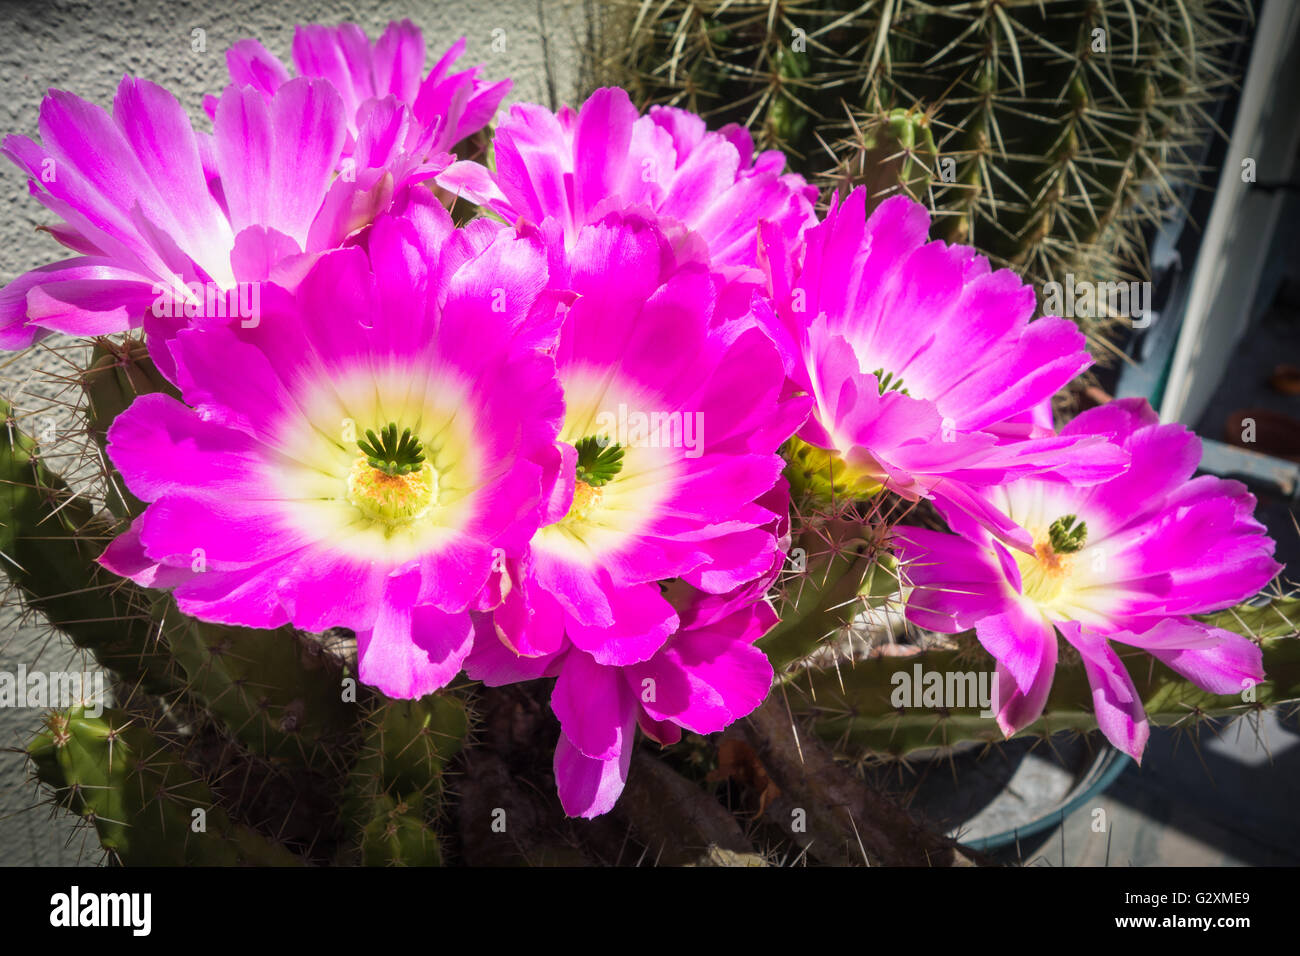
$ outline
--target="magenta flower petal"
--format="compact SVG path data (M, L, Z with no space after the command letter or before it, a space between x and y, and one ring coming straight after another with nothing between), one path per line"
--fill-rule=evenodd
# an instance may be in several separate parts
M614 619L610 600L604 581L608 579L599 572L542 551L534 551L532 555L532 571L537 585L551 594L573 621L603 627L612 626Z
M616 194L623 185L625 170L617 165L599 161L607 156L617 157L626 156L632 139L633 127L638 114L625 92L615 87L596 90L579 110L573 132L574 170L573 174L574 202L572 213L575 224L584 222L608 196ZM500 127L508 128L509 120ZM597 161L588 161L593 156Z
M610 667L620 667L648 660L678 628L678 617L673 607L661 595L658 587L652 583L619 588L610 588L605 592L610 602L612 616L619 626L613 628L585 625L576 620L570 620L565 631L575 647L589 655L598 663Z
M749 137L735 128L709 133L700 118L676 108L657 107L641 117L625 92L616 88L598 89L576 112L566 106L557 114L536 105L515 105L498 125L495 137L495 168L489 185L484 176L461 166L449 178L473 201L486 203L510 221L523 218L537 223L552 217L559 221L572 262L583 261L573 248L583 227L614 211L637 211L657 218L666 232L682 227L702 242L712 263L730 278L738 278L757 267L757 226L763 219L792 242L815 220L811 206L817 191L796 176L781 176L782 157L768 153L755 162Z
M23 274L0 290L0 349L23 349L50 330L82 336L110 334L129 326L132 317L146 311L158 297L148 277L120 267L113 260L103 257L80 257L44 266Z
M973 496L1015 523L1028 546L1014 552L1001 546L983 526L949 512L950 522L961 537L908 527L894 531L906 579L915 585L907 596L909 620L950 634L974 625L981 641L998 662L1003 699L1001 722L1009 734L1038 718L1055 663L1054 625L1082 654L1100 726L1114 745L1138 760L1149 733L1142 704L1110 640L1142 648L1193 683L1214 693L1237 693L1263 679L1261 651L1248 639L1199 624L1185 615L1221 610L1256 594L1281 568L1272 558L1274 546L1252 514L1255 501L1241 484L1208 476L1191 478L1200 456L1199 441L1180 425L1162 425L1145 401L1121 400L1081 414L1062 432L1072 438L1105 437L1131 457L1128 471L1092 485L1079 485L1053 472L1013 480Z
M552 708L560 722L565 737L585 756L600 760L608 760L616 757L625 743L623 732L628 717L633 711L633 699L617 668L601 665L584 652L574 651L568 654L556 682L551 701Z
M309 228L328 190L346 134L344 106L335 89L326 82L299 78L286 83L269 99L256 91L231 88L222 97L213 123L218 167L233 227L237 233L249 225L263 225L289 236L305 249Z
M567 647L565 636L566 617L563 607L552 594L540 586L532 573L529 555L515 561L507 562L506 573L511 585L508 592L487 618L494 637L508 649L511 654L532 658L553 656Z
M290 369L274 366L272 358L252 344L242 341L229 329L219 327L205 330L183 329L172 343L171 352L177 364L176 382L191 404L208 409L224 424L235 426L259 439L273 441L275 423L265 414L268 408L283 408L292 404L293 399L281 376Z
M289 615L280 598L279 587L285 574L297 564L297 554L281 555L260 565L217 572L194 573L194 564L180 564L180 556L168 555L164 564L172 568L183 567L190 572L185 580L173 587L172 594L181 613L209 622L265 629L274 629L290 623ZM150 517L146 512L144 528L148 527Z
M430 127L436 126L440 134L439 148L448 149L487 125L512 87L510 79L488 84L477 79L478 67L456 73L451 73L451 66L465 50L467 41L462 37L450 47L421 84L414 103L414 111L421 122Z
M311 265L308 257L299 255L300 251L298 244L294 239L274 229L262 225L248 226L238 234L230 253L230 260L233 272L240 281L248 282L277 281L281 286L292 287L300 276L290 279L282 270L290 267L295 260Z
M1265 680L1260 647L1248 638L1230 631L1210 627L1188 618L1164 618L1147 630L1139 632L1137 628L1110 634L1110 639L1144 649L1174 671L1201 687L1218 694L1236 694Z
M147 267L164 268L171 250L158 250L141 233L134 213L162 215L164 227L175 223L118 120L97 106L68 93L52 90L42 103L40 122L42 148L31 145L36 155L16 157L42 191L84 216L82 222L70 222L75 227L85 224L84 237L109 254L135 254ZM134 104L138 101L129 93L138 82L126 77L120 86L129 92L122 100ZM192 131L188 143L177 142L177 150L194 149ZM143 121L130 107L125 111L130 122ZM45 175L45 160L53 160L54 176ZM205 183L199 180L188 185L206 193ZM183 160L174 175L183 175ZM157 118L157 125L167 125L167 119ZM158 91L163 100L169 95Z
M714 594L727 593L763 575L771 567L775 541L769 532L760 528L753 528L712 539L709 554L717 561L718 571L708 564L682 574L684 581L697 589Z
M99 559L99 563L113 573L123 577L127 577L146 587L166 589L182 583L192 577L189 568L174 568L163 565L149 558L144 549L140 536L141 519L137 518L128 530L114 538Z
M226 51L225 58L232 81L239 86L251 86L268 96L274 94L278 88L289 80L289 73L285 66L256 39L248 38L236 42Z
M376 95L373 60L370 42L363 30L355 24L345 23L335 27L312 24L295 26L292 54L295 66L303 76L324 78L338 90L348 108L349 116L353 115L361 102Z
M1200 460L1200 442L1189 430L1177 425L1161 426L1145 402L1139 399L1124 399L1084 412L1062 430L1063 435L1102 434L1120 443L1131 452L1132 464L1126 471L1083 499L1088 502L1092 523L1098 533L1107 533L1123 526L1149 509L1148 502L1158 502L1191 478Z
M767 696L774 675L770 662L752 643L765 632L768 621L752 608L711 625L682 630L651 660L625 669L631 685L640 690L641 706L652 719L670 721L702 735L718 731L754 710Z
M464 662L465 673L469 678L493 687L558 675L564 656L563 652L536 656L524 656L507 647L494 626L491 615L474 613L470 616L474 619L476 634L473 648Z
M907 610L908 618L919 626L945 633L955 633L970 628L983 618L1005 615L1016 594L991 548L968 539L927 529L899 525L894 532L895 551L904 567L903 584L911 587Z
M448 614L429 607L417 607L412 604L419 583L418 575L409 574L389 580L388 590L372 631L358 633L358 677L363 682L374 686L390 697L408 699L423 697L445 685L459 672L472 644L473 628L469 615L465 613Z
M750 712L761 703L770 688L773 672L764 654L752 645L775 622L770 607L763 601L748 606L710 624L679 631L651 661L625 668L603 667L576 649L566 654L551 704L563 728L555 753L555 772L562 805L570 816L597 816L612 808L625 785L635 727L638 722L649 737L665 744L679 740L682 727L704 733L716 731Z
M1063 622L1061 632L1080 653L1092 691L1094 709L1099 728L1113 745L1140 763L1150 731L1142 703L1127 671L1105 637L1084 629L1078 622Z
M194 261L210 279L226 287L232 283L229 254L233 238L231 226L207 187L196 139L189 118L169 91L147 81L126 77L119 86L114 102L114 117L144 176L136 196L145 217L168 234L182 252Z
M976 624L976 632L981 644L989 651L1014 679L1017 689L1031 695L1036 686L1043 683L1050 687L1055 661L1055 635L1051 624L1033 611L1024 607L1018 602L1008 602L1002 613L982 618Z
M403 101L413 100L422 81L426 50L422 33L410 20L390 23L375 45L372 69L376 94L387 93Z
M512 84L509 80L489 84L478 79L478 67L453 73L450 66L465 52L465 38L458 39L422 79L427 50L421 32L410 20L390 23L377 41L370 41L358 25L345 23L335 27L307 25L296 28L292 52L296 68L302 76L323 78L336 87L342 96L349 119L350 138L357 139L368 103L389 98L409 112L414 122L413 140L422 143L421 151L409 158L416 163L430 153L444 153L487 126ZM277 61L275 75L286 71ZM264 90L267 84L258 81L252 85Z
M635 720L630 710L626 721L619 726L617 753L607 761L587 757L562 733L557 743L553 763L558 793L565 813L570 817L593 818L608 812L612 809L625 786L631 759Z
M1013 601L1006 604L1002 613L982 618L976 624L976 632L980 642L998 662L1000 698L997 720L1008 737L1040 717L1051 684L1057 659L1056 635L1051 623L1018 602ZM1000 675L1010 677L1009 682Z
M129 415L120 415L107 430L110 453L127 478L127 486L132 493L145 500L155 500L174 491L186 492L194 487L194 475L203 475L206 486L220 496L232 498L253 497L264 479L260 471L262 462L257 443L251 436L196 417L184 404L163 393L141 395L132 406L139 409ZM170 447L170 455L159 456L155 450L160 447Z
M304 549L296 553L296 560L285 572L286 577L299 582L296 588L278 587L278 595L294 625L309 632L322 632L342 621L353 622L348 625L359 632L372 628L380 610L388 599L385 593L390 583L388 568L319 546Z
M678 725L670 721L661 721L653 719L642 709L638 714L638 725L646 736L663 746L669 746L680 741L683 729Z

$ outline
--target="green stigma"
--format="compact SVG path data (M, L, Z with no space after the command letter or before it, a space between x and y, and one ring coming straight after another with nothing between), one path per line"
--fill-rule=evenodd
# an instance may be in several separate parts
M357 442L369 465L376 470L393 477L407 475L420 470L426 461L420 440L412 436L409 427L398 438L396 423L388 423L377 436L373 430L366 430L366 439Z
M879 390L879 394L883 396L886 392L893 391L898 391L904 395L909 395L908 389L903 386L903 380L901 376L896 376L891 372L887 372L882 368L878 368L873 373L878 380Z
M576 480L593 488L598 488L606 484L621 472L625 449L617 443L608 443L608 439L597 436L586 436L575 443L574 447L577 451Z
M1054 551L1059 554L1073 553L1082 549L1086 543L1087 533L1086 522L1080 521L1074 514L1067 514L1055 520L1049 527L1049 541Z

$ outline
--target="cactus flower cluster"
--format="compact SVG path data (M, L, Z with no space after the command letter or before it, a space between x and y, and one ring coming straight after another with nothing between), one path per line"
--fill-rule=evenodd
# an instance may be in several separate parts
M1038 720L1054 681L1058 631L1081 655L1101 731L1136 758L1147 739L1142 701L1109 642L1141 647L1199 688L1225 695L1266 679L1260 647L1245 636L1192 620L1254 596L1279 570L1248 493L1235 483L1196 477L1198 440L1132 401L1092 410L1057 433L1043 408L1090 364L1083 335L1064 318L1034 318L1033 288L968 247L930 240L927 208L903 195L869 209L862 187L816 212L817 191L735 125L713 131L686 109L659 106L642 116L621 89L600 89L576 110L517 104L496 122L491 163L461 147L485 134L509 85L449 71L463 40L426 72L423 37L405 21L372 43L356 26L299 28L292 48L297 77L253 39L229 49L230 86L206 102L214 132L198 133L173 95L144 79L125 78L111 112L56 90L41 105L40 141L10 136L4 151L31 176L33 195L60 220L48 231L75 255L22 275L0 291L0 345L15 350L53 332L95 340L115 366L151 368L135 395L105 403L103 384L85 384L118 506L99 516L96 563L151 605L188 694L283 760L285 734L303 741L301 695L249 706L248 686L277 685L326 631L355 634L355 675L373 696L365 746L348 779L346 804L363 860L440 860L432 830L443 765L461 748L466 716L445 689L466 678L489 687L546 681L559 731L552 762L560 803L570 817L609 813L625 788L639 733L662 745L723 730L759 707L790 663L824 645L825 627L893 594L916 626L953 634L973 629L1000 674L998 724L1009 736ZM120 731L122 752L174 781L191 781L190 771L113 712L102 718L62 714L31 750L47 782L85 773L64 744L95 754ZM278 859L244 824L221 818L232 858ZM255 284L254 310L215 307L209 294ZM886 501L933 515L929 528L879 520ZM819 539L838 547L787 573L787 551ZM288 661L259 668L259 644L287 648ZM329 666L311 664L304 686L339 680ZM313 752L333 746L324 726L310 736ZM836 561L843 597L825 587Z

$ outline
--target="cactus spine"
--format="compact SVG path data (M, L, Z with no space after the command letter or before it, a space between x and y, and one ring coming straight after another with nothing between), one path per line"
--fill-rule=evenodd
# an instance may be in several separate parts
M247 864L293 866L300 861L289 851L246 826L232 822L208 786L191 772L168 743L131 715L111 708L94 717L83 706L49 714L45 726L26 749L41 781L54 788L56 798L95 827L100 843L113 861L126 865L174 865L195 864L225 866Z
M922 0L786 0L630 0L602 20L604 58L589 71L595 81L626 85L640 102L679 105L703 113L715 127L732 121L749 126L759 146L784 149L796 171L837 191L862 184L876 197L902 188L934 209L933 237L972 244L999 265L1014 267L1037 286L1072 273L1078 280L1105 281L1147 277L1142 227L1179 210L1183 187L1196 171L1191 152L1214 126L1208 109L1233 79L1227 56L1252 14L1245 0L1057 0L936 4ZM881 162L903 166L896 185L883 175ZM1097 335L1114 316L1099 315L1084 324Z

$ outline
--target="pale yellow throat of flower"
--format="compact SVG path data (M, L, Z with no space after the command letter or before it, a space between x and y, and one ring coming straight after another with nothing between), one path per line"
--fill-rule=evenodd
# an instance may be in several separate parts
M437 505L439 484L436 470L427 461L416 471L402 475L390 475L372 466L364 454L355 460L348 476L348 499L367 517L387 525L398 525L421 520Z
M578 451L573 500L565 517L539 530L533 546L566 560L589 565L626 547L633 537L654 519L677 478L681 449L650 442L619 443L621 437L608 427L612 409L654 410L655 400L620 381L605 369L567 372L564 380L566 415L559 437Z
M486 473L480 452L468 383L404 363L387 368L373 365L306 385L297 397L300 414L287 417L278 434L281 457L268 477L283 520L305 539L318 541L364 561L402 561L446 547L476 516L474 501Z
M1054 520L1048 528L1037 531L1034 535L1035 554L1030 555L1018 550L1012 552L1020 573L1022 594L1044 611L1055 610L1067 618L1078 603L1075 591L1079 583L1076 565L1087 539L1087 524L1073 515L1066 515Z

